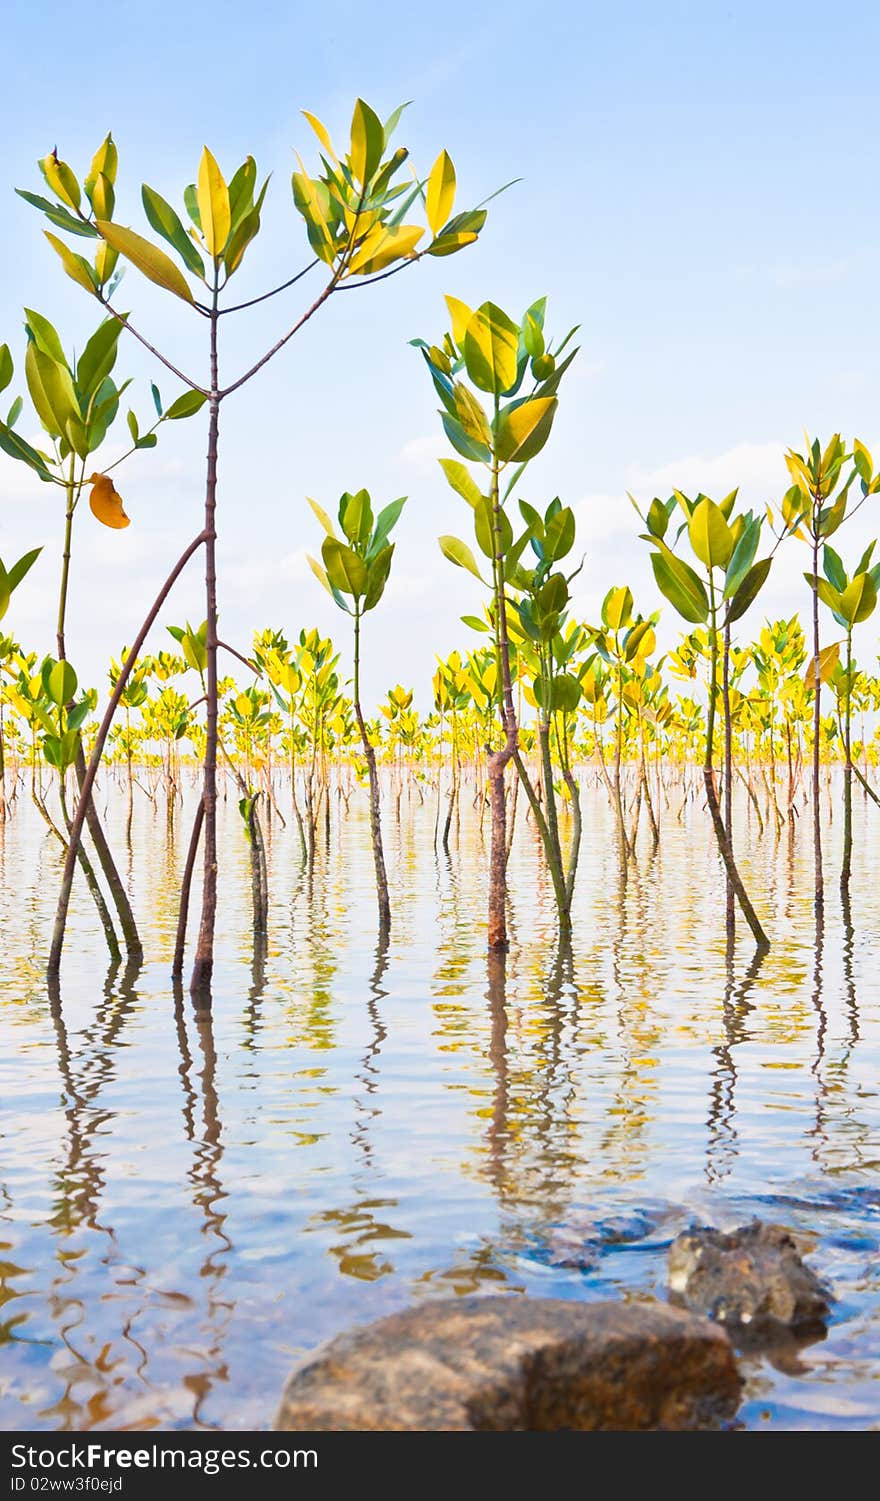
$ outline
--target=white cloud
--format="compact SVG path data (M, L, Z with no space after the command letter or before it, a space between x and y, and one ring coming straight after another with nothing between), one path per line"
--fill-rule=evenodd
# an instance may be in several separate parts
M632 491L639 503L656 495L666 498L675 487L689 493L699 491L719 499L738 486L743 502L756 506L783 493L788 484L783 456L786 445L779 441L759 443L742 442L716 456L689 455L667 463L653 470L632 468L627 472L626 489Z

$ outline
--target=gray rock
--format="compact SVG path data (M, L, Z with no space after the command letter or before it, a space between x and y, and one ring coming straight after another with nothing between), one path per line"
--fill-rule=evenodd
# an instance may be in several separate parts
M785 1227L756 1221L729 1233L706 1227L680 1234L670 1247L668 1263L671 1300L697 1313L705 1314L749 1340L774 1339L783 1331L803 1335L823 1332L831 1301L826 1287L800 1256L791 1234Z
M721 1427L734 1418L742 1384L727 1336L709 1321L658 1302L573 1303L564 1300L503 1296L471 1296L430 1301L341 1335L306 1359L289 1378L274 1425L279 1430L342 1431L346 1430L543 1431L576 1430L692 1430Z

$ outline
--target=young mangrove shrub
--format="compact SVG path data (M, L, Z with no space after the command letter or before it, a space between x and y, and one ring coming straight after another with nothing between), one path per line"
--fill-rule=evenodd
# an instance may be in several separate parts
M514 544L513 528L505 507L527 464L539 454L548 440L558 404L557 389L577 350L560 359L576 330L572 329L554 349L544 339L545 298L532 305L518 324L494 303L487 302L474 310L456 298L446 297L453 326L438 346L417 339L442 406L440 417L451 447L481 473L482 485L459 459L440 459L449 485L471 506L475 536L490 575L485 578L469 544L453 536L440 537L440 548L450 562L468 571L490 590L497 670L495 703L501 723L502 744L486 747L491 815L491 843L488 904L488 948L506 950L506 831L505 770L513 759L535 814L554 883L561 930L567 932L570 925L563 878L550 830L519 754L517 716L513 697L508 587L517 588L515 573L531 534L528 528ZM529 377L526 394L520 394Z
M819 599L829 609L834 619L845 631L845 663L839 663L840 641L825 648L824 659L819 665L819 680L831 681L842 707L842 737L844 752L844 831L841 887L846 891L850 883L852 859L852 791L853 769L852 746L852 705L855 676L852 647L853 628L868 619L876 608L880 578L880 564L869 567L877 543L873 540L864 551L851 577L836 551L826 542L822 552L824 577L814 579L811 573L804 574Z
M379 914L380 939L386 938L390 930L391 914L381 829L380 797L375 752L364 718L360 696L361 624L364 615L376 607L383 595L389 576L395 545L389 539L404 507L406 497L393 501L374 516L370 495L364 488L355 493L345 492L339 499L337 517L343 540L337 536L333 523L325 511L312 499L309 504L326 532L321 551L323 566L310 556L309 561L312 570L340 608L353 618L354 654L353 700L369 781L371 830Z
M152 386L156 416L143 431L133 409L126 414L130 443L124 454L101 470L95 456L116 429L121 399L130 382L116 383L113 377L125 315L104 319L86 342L78 359L68 358L56 329L44 315L26 308L24 376L35 419L46 434L52 451L39 451L21 436L16 427L24 406L21 398L16 399L5 423L0 423L0 446L41 480L60 491L64 501L64 526L56 627L57 660L67 662L66 622L71 580L75 515L86 492L90 510L98 522L115 531L129 526L129 520L111 474L135 452L155 448L161 424L193 414L192 393L186 393L164 411L156 386ZM115 906L129 960L140 960L142 950L132 909L92 797L84 803L88 827ZM81 740L75 739L73 763L81 787L87 770ZM7 385L14 372L8 349L0 359ZM117 952L115 938L110 949Z
M651 561L658 588L687 622L708 626L710 655L703 776L707 801L717 841L731 887L759 948L769 947L769 941L747 893L735 861L731 833L722 816L715 779L714 759L716 708L719 695L719 634L729 641L728 628L745 614L767 579L773 559L767 557L755 562L762 522L750 512L733 516L736 490L718 504L701 493L692 501L678 490L665 504L655 497L645 519L648 530L642 537L652 546ZM666 540L670 520L677 505L686 516L671 546ZM684 536L702 569L702 577L678 552Z
M610 793L617 824L621 863L625 872L627 860L635 854L635 833L627 833L621 778L621 770L627 715L638 708L637 682L646 676L645 663L656 647L655 627L659 617L656 613L647 619L634 612L634 599L629 586L612 586L604 598L601 609L601 626L588 627L588 635L598 655L609 669L608 688L613 691L615 706L615 722L613 776L609 776L604 759L600 754L600 767ZM636 807L640 807L641 788L646 787L653 827L656 817L650 799L650 789L641 775ZM644 767L644 749L642 740L642 771Z
M851 455L839 433L835 434L823 450L818 439L809 444L804 454L788 449L785 459L793 484L782 498L781 507L783 521L789 532L807 543L810 549L811 567L807 578L813 592L812 622L813 714L812 747L812 794L814 869L814 899L817 910L822 906L824 898L819 779L822 731L821 701L822 673L819 603L819 557L825 543L869 496L880 492L880 475L874 476L871 455L863 444L855 440ZM858 477L863 495L854 507L850 505L850 490ZM843 472L852 458L853 464L847 473Z
M218 614L217 571L219 420L221 406L269 363L336 292L366 286L399 272L425 256L447 256L475 242L486 220L485 206L453 215L457 176L449 156L442 150L427 178L411 177L407 149L390 145L403 109L384 121L360 98L354 106L348 148L338 152L325 126L312 114L305 115L321 146L320 171L310 176L301 161L292 177L293 204L304 223L312 258L278 286L234 304L227 290L260 230L268 178L258 187L256 161L249 155L228 180L206 146L195 179L183 192L182 214L146 184L141 195L148 225L173 252L114 220L117 152L111 135L105 139L82 183L55 150L38 164L52 197L22 193L53 225L45 234L67 274L188 386L193 411L207 402L209 417L203 525L175 565L135 639L129 664L124 665L98 734L73 825L49 962L50 973L58 973L75 855L91 785L127 675L172 585L195 552L204 551L206 639L206 729L202 801L196 818L204 851L202 909L190 990L206 1004L210 998L217 896ZM113 304L114 272L121 257L207 324L207 369L196 378L182 373ZM221 320L281 294L315 269L323 270L324 283L309 304L249 369L221 383ZM56 229L95 250L92 261L57 236ZM427 227L407 217L424 205Z

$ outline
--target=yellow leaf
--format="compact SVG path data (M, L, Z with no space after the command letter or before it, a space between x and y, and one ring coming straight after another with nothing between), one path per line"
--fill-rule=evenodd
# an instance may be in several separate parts
M103 524L113 529L122 529L129 525L130 521L123 508L122 500L109 476L97 473L93 473L89 481L92 486L89 503L93 514Z
M317 117L307 110L302 110L303 115L334 162L338 161L329 133L324 125Z
M426 207L427 219L432 232L436 236L445 223L449 220L455 196L456 178L454 165L444 149L439 155L431 171L427 184Z
M189 286L180 270L163 251L132 230L108 221L97 220L96 225L103 239L114 249L131 261L149 280L191 303L194 299Z
M841 642L836 642L828 645L820 650L818 662L820 682L828 684L839 661ZM810 689L815 689L816 681L816 657L812 656L804 675L804 685Z
M416 245L425 232L421 226L402 225L389 228L376 225L368 234L353 257L349 265L349 274L368 275L383 269L395 261L414 257Z
M452 324L452 334L455 344L461 349L463 345L467 327L473 315L473 311L467 304L452 296L446 295L445 300L449 311Z
M63 267L68 276L92 295L96 295L96 288L89 274L84 258L74 253L57 237L50 232L44 231L45 236L62 261Z
M216 259L222 253L229 236L231 225L231 216L228 187L217 163L209 149L205 145L199 167L197 190L197 198L202 229L208 253Z

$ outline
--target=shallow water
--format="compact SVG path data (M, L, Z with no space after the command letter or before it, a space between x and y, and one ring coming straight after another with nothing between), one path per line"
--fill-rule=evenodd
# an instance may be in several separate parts
M192 797L170 840L164 817L139 796L128 873L149 961L136 976L108 975L99 931L81 891L74 902L59 1005L50 1004L41 973L59 869L36 812L23 802L0 835L0 914L4 961L0 989L0 1427L33 1428L267 1427L291 1363L332 1333L427 1298L473 1292L577 1298L665 1296L665 1251L675 1232L696 1221L731 1227L755 1214L801 1231L837 1298L827 1339L798 1351L747 1359L742 1425L757 1429L880 1429L880 966L880 852L874 807L857 802L857 853L850 919L842 912L836 881L840 817L827 827L828 907L817 950L807 825L762 840L742 861L776 943L757 971L744 939L726 963L722 881L701 807L665 809L662 848L621 883L605 792L587 788L572 968L554 962L551 896L529 827L521 824L510 860L512 947L504 965L488 966L484 945L484 846L469 806L450 860L433 852L433 795L384 805L395 926L387 953L377 955L367 809L352 802L308 883L291 827L270 829L271 930L265 956L251 952L248 860L234 797L221 810L221 907L213 1018L197 1017L169 983L177 875L185 853ZM108 793L114 848L125 852L123 797ZM572 1228L586 1245L583 1268L568 1265Z

